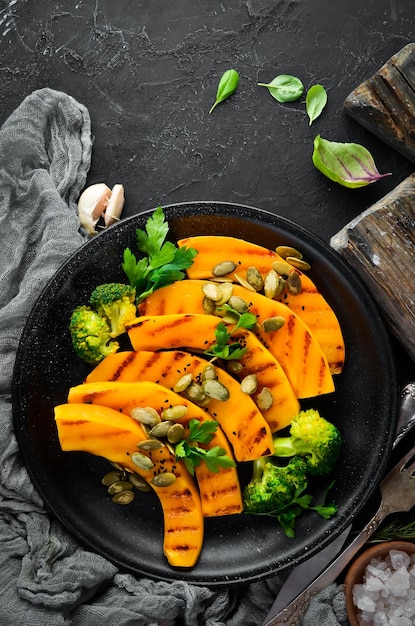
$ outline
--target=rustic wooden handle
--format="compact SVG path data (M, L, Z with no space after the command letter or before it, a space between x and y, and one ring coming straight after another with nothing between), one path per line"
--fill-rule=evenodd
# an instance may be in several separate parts
M347 225L331 239L331 246L339 252L354 268L369 288L389 324L391 329L411 357L415 361L415 174L412 174L391 192Z
M360 85L347 97L344 104L346 112L359 123L409 159L415 163L415 43L410 43L399 52L388 60L375 74Z

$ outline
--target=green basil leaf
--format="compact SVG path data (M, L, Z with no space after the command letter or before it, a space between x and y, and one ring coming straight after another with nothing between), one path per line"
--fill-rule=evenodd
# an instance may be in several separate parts
M291 102L300 99L304 92L304 86L300 79L294 76L283 74L276 76L270 83L256 83L260 86L267 87L270 93L277 101L282 103L287 102Z
M327 102L327 93L324 87L320 84L316 84L311 87L308 91L306 97L306 110L309 117L309 126L321 114Z
M314 141L314 149L312 157L313 162L316 168L331 180L349 188L356 188L368 185L386 176L390 176L390 173L380 174L376 167L373 157L368 150L359 144L331 142L322 138L318 135Z
M215 101L213 105L209 111L209 115L219 103L225 100L231 96L235 92L238 87L239 83L239 75L237 71L233 69L231 69L224 72L219 82Z

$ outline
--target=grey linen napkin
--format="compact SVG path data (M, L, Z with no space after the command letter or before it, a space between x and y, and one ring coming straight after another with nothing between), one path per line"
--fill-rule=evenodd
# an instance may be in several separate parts
M48 280L65 260L86 241L77 217L76 202L85 183L90 164L92 145L89 112L69 95L46 88L30 94L3 125L0 132L0 433L0 625L5 626L102 626L140 626L165 620L183 626L257 626L261 624L282 581L279 576L255 583L217 590L190 585L180 581L169 583L136 578L122 572L102 557L85 549L56 521L49 516L23 465L13 431L11 394L13 366L20 336L30 310ZM326 615L333 614L331 591L329 602L325 596L321 607L317 607L319 619L307 622L325 624ZM334 618L326 625L335 626L339 623Z

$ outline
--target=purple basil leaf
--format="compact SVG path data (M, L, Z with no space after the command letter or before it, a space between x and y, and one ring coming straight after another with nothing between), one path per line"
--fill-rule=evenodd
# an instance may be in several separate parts
M356 188L368 185L386 176L390 175L390 173L380 174L376 167L373 157L368 150L359 144L331 142L322 138L318 135L314 141L313 162L316 168L331 180L349 188Z

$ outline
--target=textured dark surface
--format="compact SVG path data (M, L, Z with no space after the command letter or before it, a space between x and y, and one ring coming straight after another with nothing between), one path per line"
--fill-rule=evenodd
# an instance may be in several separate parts
M122 183L126 186L127 216L160 204L200 200L232 201L257 206L290 218L327 239L413 171L413 165L347 117L342 106L348 94L406 44L415 39L415 15L411 0L318 0L313 2L288 0L182 0L177 2L130 0L3 0L0 16L0 117L3 121L28 93L45 85L68 92L90 109L95 140L90 182ZM346 190L324 178L311 164L313 138L318 134L330 140L361 142L372 151L380 172L391 171L393 176L360 191ZM321 82L328 91L328 105L322 116L309 128L303 101L281 105L255 83L268 81L280 73L291 73L302 79L306 88ZM238 93L208 116L222 71L232 67L242 76Z
M397 398L395 375L388 338L374 303L353 271L333 250L291 223L269 214L231 204L191 203L165 208L173 239L208 232L224 234L230 229L261 245L277 245L284 242L301 249L313 268L311 276L338 314L346 342L347 361L341 375L335 378L336 393L301 402L304 408L311 407L338 424L344 439L332 495L339 508L338 514L326 522L311 511L297 521L295 541L286 537L271 517L238 515L207 519L202 554L196 566L189 571L170 568L162 554L162 515L155 498L140 493L129 507L115 507L99 488L105 465L92 455L62 453L53 420L53 406L66 400L68 387L81 383L90 369L71 350L67 327L70 314L78 302L83 302L103 275L108 280L120 280L119 260L125 247L133 245L135 227L143 228L146 216L132 217L94 239L71 258L55 276L32 312L18 354L14 385L14 415L17 438L33 481L56 516L85 543L129 571L159 578L181 579L201 584L220 585L261 578L293 565L314 553L345 528L372 494L385 469L394 435ZM317 481L309 485L318 503L328 483ZM239 464L241 485L250 480L252 469L250 464ZM117 528L117 539L114 543L113 528Z
M294 221L329 242L331 236L394 188L414 171L414 164L344 113L344 102L349 93L378 70L393 55L415 39L415 14L412 0L277 0L176 0L0 0L0 124L32 90L47 86L69 93L89 108L95 140L89 182L124 183L126 194L125 216L131 216L156 206L188 201L215 200L256 206ZM324 178L311 164L314 137L318 134L329 140L360 142L372 152L380 172L392 172L390 176L361 190L348 190ZM267 82L282 72L299 76L307 87L320 82L328 90L328 105L320 118L309 127L303 100L290 104L279 104L256 82ZM235 95L209 115L221 74L231 66L239 71L242 80ZM400 383L415 379L415 365L396 344Z

